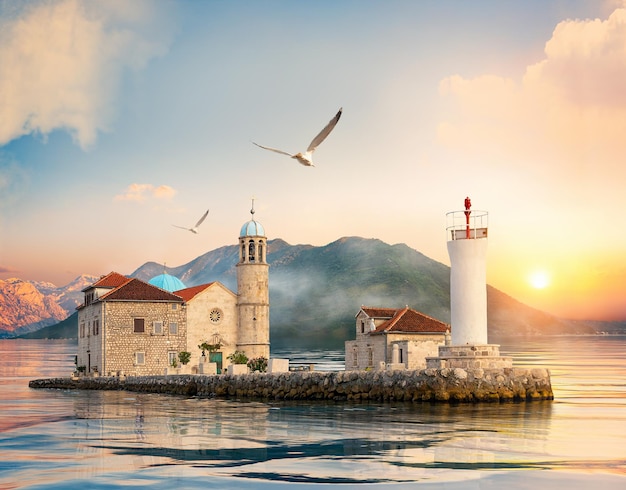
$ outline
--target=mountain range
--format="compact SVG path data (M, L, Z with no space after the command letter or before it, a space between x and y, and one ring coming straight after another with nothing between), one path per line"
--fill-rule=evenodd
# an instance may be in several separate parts
M354 337L354 317L361 306L402 307L406 305L444 322L450 323L449 267L431 259L404 244L389 245L379 240L354 237L345 237L324 246L291 245L281 239L269 240L267 259L270 266L270 317L272 346L276 348L289 346L331 348L343 348L343 342ZM564 334L594 334L601 330L626 331L626 323L583 322L561 319L525 305L491 286L487 286L489 339L494 342L515 335ZM217 280L236 292L236 266L239 256L238 245L229 245L208 252L181 266L169 268L151 261L144 264L129 275L146 281L164 272L180 278L188 287ZM28 328L39 331L27 335L53 338L62 326L65 332L76 332L74 314L59 326ZM69 298L76 298L71 293L61 294L59 288L49 287L48 291L72 307L65 316L75 309ZM85 283L77 291L95 280L96 276L82 276L74 283Z
M0 281L0 338L16 336L26 333L36 331L46 326L55 324L68 317L83 300L82 289L95 281L99 277L88 275L81 275L65 286L58 287L48 282L27 281L15 278Z

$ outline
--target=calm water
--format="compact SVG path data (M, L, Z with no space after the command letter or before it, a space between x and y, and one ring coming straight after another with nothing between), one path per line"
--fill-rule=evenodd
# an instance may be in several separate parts
M0 489L19 488L99 489L129 487L140 489L200 488L204 489L359 488L525 489L566 488L570 490L592 488L625 489L626 481L626 337L560 337L502 345L501 350L514 356L517 366L545 366L551 370L555 401L524 404L471 405L307 403L255 402L188 398L120 392L89 392L28 389L28 379L68 375L72 369L75 344L63 341L0 340ZM315 364L317 370L344 369L342 352L298 352L290 355L295 364ZM276 358L288 355L284 352L275 352Z

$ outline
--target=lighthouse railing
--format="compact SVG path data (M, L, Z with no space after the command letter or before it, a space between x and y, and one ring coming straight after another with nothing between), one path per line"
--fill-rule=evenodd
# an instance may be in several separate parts
M454 211L446 213L446 232L449 240L470 239L476 239L487 238L488 226L488 211L472 210L470 211Z

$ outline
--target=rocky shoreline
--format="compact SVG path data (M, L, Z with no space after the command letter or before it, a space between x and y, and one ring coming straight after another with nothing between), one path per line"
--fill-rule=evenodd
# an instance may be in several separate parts
M252 373L237 375L186 375L55 378L31 380L28 387L38 389L97 390L122 390L145 393L156 393L186 396L285 400L388 401L463 403L553 400L549 370L517 368L491 369L432 368L419 371L395 370L316 372Z

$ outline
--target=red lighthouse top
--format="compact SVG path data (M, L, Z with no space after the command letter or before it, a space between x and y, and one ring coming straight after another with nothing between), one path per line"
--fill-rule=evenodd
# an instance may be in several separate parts
M464 211L453 211L446 214L448 223L447 230L451 230L451 240L487 238L487 231L488 213L485 211L471 211L471 199L467 196L464 201Z

